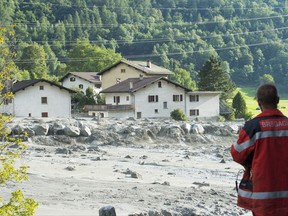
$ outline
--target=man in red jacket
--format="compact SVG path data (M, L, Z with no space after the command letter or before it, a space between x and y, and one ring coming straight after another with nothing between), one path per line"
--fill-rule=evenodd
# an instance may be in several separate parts
M244 208L252 211L254 216L288 216L288 119L277 107L279 99L276 87L271 84L264 84L258 88L256 95L258 104L262 112L251 120L247 121L239 133L238 141L231 146L231 153L233 160L242 165L245 170L238 189L238 200L237 205Z

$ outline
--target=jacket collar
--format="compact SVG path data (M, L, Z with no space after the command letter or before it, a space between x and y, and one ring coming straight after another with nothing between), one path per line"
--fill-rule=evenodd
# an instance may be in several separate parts
M284 116L284 115L280 110L276 109L269 109L267 110L266 110L256 116L256 118L268 116Z

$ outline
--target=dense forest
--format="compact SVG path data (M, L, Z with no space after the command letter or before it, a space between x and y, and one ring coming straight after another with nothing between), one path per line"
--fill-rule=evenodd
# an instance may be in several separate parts
M288 12L288 0L265 0L162 0L21 0L0 0L0 26L14 25L15 34L8 45L16 53L15 62L21 69L32 70L35 65L43 63L46 68L37 69L36 73L45 73L50 76L61 76L68 71L99 71L118 59L123 58L131 60L145 60L149 59L154 63L175 71L183 70L188 72L193 80L198 80L197 75L207 60L213 55L219 58L223 67L237 85L249 85L258 84L262 78L268 77L273 80L284 90L288 79L288 24L286 27ZM87 53L94 53L97 55L87 58ZM82 54L86 48L86 55Z

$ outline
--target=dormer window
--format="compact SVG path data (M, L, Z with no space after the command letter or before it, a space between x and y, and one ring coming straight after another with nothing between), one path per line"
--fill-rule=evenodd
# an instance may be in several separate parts
M70 77L70 81L73 82L75 82L76 78L75 80L75 77Z
M162 88L162 84L159 80L158 84L158 88Z

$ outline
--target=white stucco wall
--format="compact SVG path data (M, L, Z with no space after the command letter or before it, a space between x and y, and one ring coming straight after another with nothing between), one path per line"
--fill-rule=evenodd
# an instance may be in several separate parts
M215 117L219 116L220 111L219 100L220 93L212 92L185 92L185 90L171 83L161 80L161 87L158 87L158 82L157 82L139 90L139 91L132 93L113 93L105 94L106 98L106 104L117 105L114 101L114 96L120 96L120 101L119 105L124 105L129 104L133 105L135 109L133 117L137 118L138 117L137 113L141 113L141 118L165 118L170 117L170 114L173 110L178 109L182 110L190 119L199 118L208 118ZM109 117L116 117L120 118L131 117L131 112L127 113L124 112L120 113L113 113L113 114L109 112ZM148 95L154 96L158 95L158 102L148 102ZM173 100L173 95L183 95L183 101L175 102ZM200 101L190 102L189 96L192 95L198 95ZM194 110L199 110L199 116L190 116L190 110ZM168 103L167 104L167 108L164 108L164 102ZM126 100L127 96L129 96L129 101ZM155 110L159 110L156 114Z
M112 93L106 94L106 104L116 105L114 102L114 96L120 96L120 101L119 105L123 105L130 104L134 105L135 109L133 117L137 118L137 113L141 113L141 118L145 118L170 117L170 113L175 109L181 109L185 113L185 91L181 88L174 85L163 80L161 80L161 87L158 87L158 81L130 95L129 93ZM109 112L109 117L113 116L114 117L122 118L127 117L132 117L130 112L126 113L124 112L116 114L114 112L113 114ZM173 95L182 95L184 101L173 102ZM158 102L148 102L148 95L154 96L158 95ZM167 102L167 108L164 108L164 102ZM128 95L129 97L129 101L125 100ZM158 109L158 113L154 112Z
M203 117L215 117L219 116L220 111L219 98L220 94L215 93L203 92L196 92L194 93L188 93L187 96L186 101L187 99L186 108L186 113L187 117L191 118L200 117L200 118ZM198 95L199 97L199 101L190 102L189 95ZM190 110L192 110L193 109L198 109L199 111L199 116L190 116Z
M132 97L130 93L129 93L114 93L110 94L107 94L106 99L106 104L118 105L114 102L114 97L120 97L120 101L119 105L128 105L133 104L133 100L132 102L133 96Z
M70 74L68 77L63 80L62 84L64 87L72 89L79 88L79 85L83 84L83 89L81 89L85 95L86 91L86 89L89 87L91 87L96 95L97 94L101 91L102 91L102 88L96 88L94 84L89 82L88 81L76 76ZM71 76L72 77L75 78L75 81L70 81Z
M13 102L14 115L17 117L28 117L30 112L31 117L42 117L42 112L48 112L48 117L61 117L59 118L71 117L71 97L68 91L61 89L58 87L45 82L40 82L32 86L28 87L24 90L21 90L15 93L14 104ZM47 104L41 104L41 97L47 97ZM44 86L44 90L40 90L39 86Z
M158 87L158 82L153 83L147 87L142 89L139 91L134 93L135 97L135 117L137 117L137 113L141 112L141 117L150 117L154 118L161 117L170 117L170 113L175 109L179 109L185 112L185 91L181 88L174 85L163 80L160 80L162 87ZM148 95L158 95L158 102L148 102ZM183 101L173 102L173 95L183 95ZM167 108L164 108L164 102L167 102ZM158 111L158 113L155 112L156 108Z

